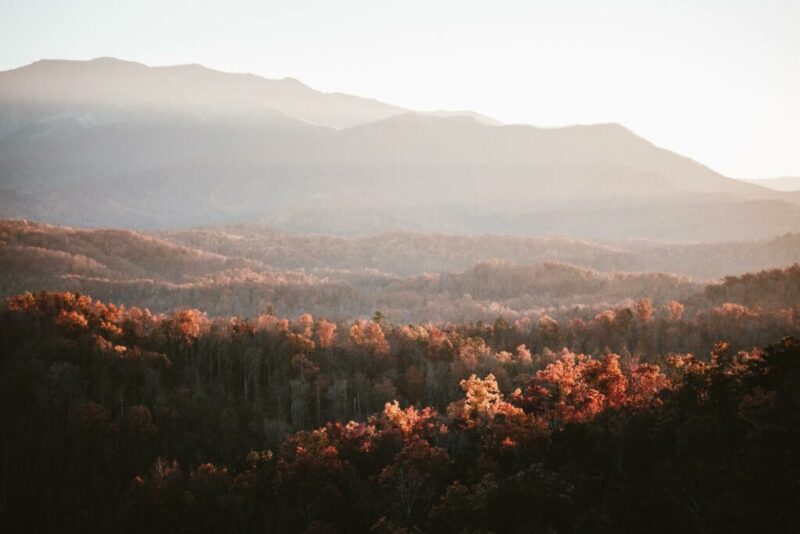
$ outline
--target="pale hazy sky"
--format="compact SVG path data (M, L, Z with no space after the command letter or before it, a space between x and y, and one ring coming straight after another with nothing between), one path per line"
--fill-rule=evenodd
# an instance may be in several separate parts
M507 122L548 126L617 121L657 144L690 156L733 178L800 175L800 0L542 1L394 1L364 0L228 1L0 0L0 71L45 58L88 59L105 55L156 65L198 63L221 70L253 73L274 78L292 76L320 90L348 92L415 109L472 109Z

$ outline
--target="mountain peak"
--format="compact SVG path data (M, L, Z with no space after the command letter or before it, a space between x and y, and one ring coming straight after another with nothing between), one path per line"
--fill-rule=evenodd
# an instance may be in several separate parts
M0 91L4 101L32 104L46 104L51 110L54 105L63 107L65 112L69 106L93 106L164 110L212 107L233 101L250 101L273 109L285 115L316 125L342 128L382 119L401 112L400 108L370 99L355 96L323 93L307 86L295 78L270 79L251 74L228 73L215 70L196 64L151 67L143 64L105 56L87 60L43 60L17 69L0 72Z

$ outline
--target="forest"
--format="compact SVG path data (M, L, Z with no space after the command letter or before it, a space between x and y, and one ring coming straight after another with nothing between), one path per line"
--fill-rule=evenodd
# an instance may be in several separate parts
M0 523L6 532L643 532L791 532L800 529L798 481L800 346L800 307L745 305L735 301L755 292L795 290L784 298L797 303L797 267L730 278L706 292L702 303L667 302L657 306L648 298L587 316L587 309L510 321L393 324L378 310L370 319L332 321L306 314L291 318L264 313L248 319L211 317L194 308L165 313L102 302L78 293L28 292L8 298L0 313L0 422L8 439L2 440Z

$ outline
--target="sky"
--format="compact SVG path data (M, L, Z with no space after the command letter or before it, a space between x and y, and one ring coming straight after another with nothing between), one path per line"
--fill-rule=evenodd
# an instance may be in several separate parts
M618 122L658 145L682 153L732 177L753 179L800 174L800 0L646 0L456 1L322 0L209 2L200 0L0 0L0 70L15 68L43 58L84 59L107 56L155 65L197 63L223 71L250 72L271 78L294 77L319 90L352 93L416 110L471 109L502 121L547 126Z

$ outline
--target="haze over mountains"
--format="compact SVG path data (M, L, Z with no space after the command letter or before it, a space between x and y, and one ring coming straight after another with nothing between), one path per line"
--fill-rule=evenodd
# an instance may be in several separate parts
M418 113L369 99L318 92L293 79L271 80L248 74L226 74L195 65L154 67L107 58L90 61L42 61L0 74L0 216L33 219L59 224L162 230L215 224L260 223L295 232L366 234L395 229L473 234L478 233L559 234L598 239L652 239L709 241L771 238L800 229L800 193L783 192L727 178L697 162L657 147L617 123L545 129L521 125L503 125L471 112Z
M800 191L800 177L796 176L785 176L776 178L764 179L746 180L747 182L780 191Z

